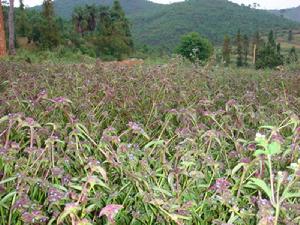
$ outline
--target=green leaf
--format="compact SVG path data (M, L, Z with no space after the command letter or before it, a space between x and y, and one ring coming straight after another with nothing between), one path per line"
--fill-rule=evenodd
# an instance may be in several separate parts
M0 118L0 123L7 121L9 118L8 116L3 116L5 117Z
M149 148L153 146L156 147L160 145L163 145L164 144L164 140L154 140L156 141L152 141L145 145L144 148L145 149Z
M266 151L259 149L260 150L256 150L254 153L254 157L255 155L256 157L260 155L266 155Z
M238 164L232 169L231 176L234 176L244 165L244 163L240 163Z
M4 203L12 197L18 193L15 191L14 191L8 194L4 197L3 196L0 202L0 205L5 206L6 209L6 205ZM7 208L9 208L8 206Z
M272 143L268 145L268 154L271 155L275 155L281 153L281 145L277 142L272 142Z
M290 193L291 192L287 192L285 193L284 193L282 197L283 197L284 201L285 199L296 198L300 198L300 192Z
M11 177L9 178L8 178L4 180L0 181L0 185L7 183L16 179L18 178L16 177Z
M173 195L168 191L158 187L153 187L153 190L156 191L157 191L170 197L173 197Z
M260 179L256 178L251 178L249 184L248 188L249 186L250 188L253 184L254 185L262 189L269 198L270 199L272 199L272 193L271 189L267 184L266 182Z

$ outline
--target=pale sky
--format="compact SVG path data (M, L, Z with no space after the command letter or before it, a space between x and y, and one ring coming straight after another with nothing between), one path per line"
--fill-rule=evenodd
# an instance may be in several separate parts
M300 5L300 0L230 0L237 3L243 3L247 5L251 4L255 2L261 5L261 8L266 9L275 9L288 8L298 6ZM42 0L24 0L25 5L30 6L32 6L43 3L42 2ZM181 0L151 0L158 3L162 3L167 4L169 3L183 1ZM19 0L15 0L17 6L18 1ZM211 0L207 0L209 1Z

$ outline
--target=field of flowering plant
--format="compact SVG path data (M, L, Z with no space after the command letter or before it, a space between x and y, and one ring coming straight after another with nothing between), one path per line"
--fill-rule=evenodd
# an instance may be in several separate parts
M60 224L83 225L95 224L146 225L154 224L221 225L258 225L300 224L300 71L256 71L249 69L207 68L188 65L177 58L162 66L139 66L135 68L124 68L102 63L66 65L40 64L34 65L0 61L0 225L15 224Z

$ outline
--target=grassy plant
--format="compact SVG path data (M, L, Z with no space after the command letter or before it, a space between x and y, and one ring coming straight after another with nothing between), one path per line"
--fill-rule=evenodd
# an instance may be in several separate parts
M146 65L134 68L116 68L109 64L54 64L25 64L10 62L0 62L0 208L0 224L86 224L236 224L300 224L299 182L300 172L299 156L300 134L299 117L300 111L299 70L295 69L286 72L256 71L249 69L211 68L195 67L175 59L162 66Z

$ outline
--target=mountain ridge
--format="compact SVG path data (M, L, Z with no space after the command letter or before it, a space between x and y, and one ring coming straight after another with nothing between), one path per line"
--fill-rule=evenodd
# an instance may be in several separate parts
M194 31L198 32L216 43L221 43L225 34L234 36L239 28L242 32L251 35L258 30L267 32L272 29L291 29L296 27L300 27L300 25L296 23L280 17L268 11L253 9L247 6L241 6L226 0L188 0L184 2L179 2L168 5L155 3L145 0L119 0L126 13L132 25L132 33L137 44L145 44L153 46L159 46L163 48L170 49L177 45L181 35ZM66 19L70 19L74 8L77 6L97 4L106 5L111 5L114 0L55 0L54 5L57 15Z
M290 8L278 10L271 10L271 12L279 16L281 16L287 19L288 19L292 20L296 22L300 22L300 5L297 7Z

